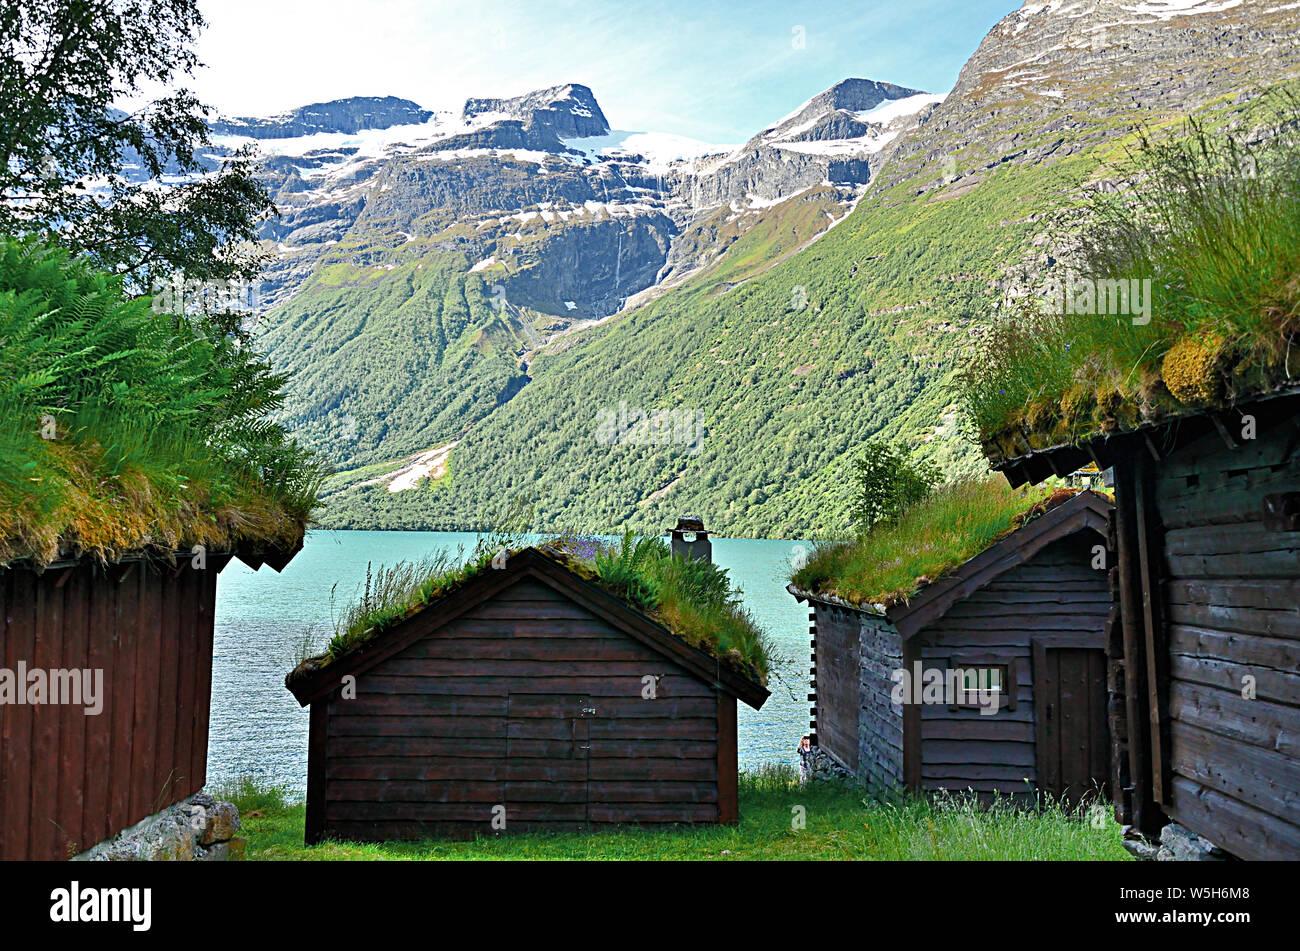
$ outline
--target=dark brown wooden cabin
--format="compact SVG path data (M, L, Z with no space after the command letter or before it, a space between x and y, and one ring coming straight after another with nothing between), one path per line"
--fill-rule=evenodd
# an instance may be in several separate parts
M1300 858L1300 386L1267 397L1091 440L1080 446L1059 446L996 464L1014 486L1035 481L1093 458L1100 467L1113 467L1116 504L1112 529L1118 557L1111 579L1118 606L1110 628L1113 737L1120 776L1114 787L1116 818L1154 836L1170 818L1240 858Z
M84 705L0 703L0 860L52 860L69 858L202 789L206 778L215 596L218 574L232 555L208 552L203 569L193 568L190 552L178 552L175 565L139 553L107 566L88 559L52 563L39 571L22 562L0 567L0 663L9 672L59 669L102 670L102 710L89 716ZM280 570L293 553L280 557L240 555L254 567L266 561Z
M486 570L357 651L314 672L287 678L286 684L303 706L311 704L306 827L309 845L327 837L363 841L453 837L542 829L579 830L616 823L734 823L738 821L736 698L760 708L769 693L756 679L688 644L645 615L535 548L510 555L504 568Z
M816 616L813 727L819 747L850 771L879 787L903 785L916 792L943 790L1030 796L1035 789L1072 800L1106 786L1110 772L1104 631L1111 600L1105 571L1094 567L1103 553L1110 500L1085 490L1034 519L909 599L880 613L791 587L794 596L809 601ZM894 702L893 693L900 669L914 682L920 671L967 671L986 686L1001 685L995 713L985 713L972 703Z

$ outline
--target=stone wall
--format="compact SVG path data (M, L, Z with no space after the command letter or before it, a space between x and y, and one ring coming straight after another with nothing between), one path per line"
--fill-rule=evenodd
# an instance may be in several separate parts
M859 744L859 777L870 786L885 789L895 789L903 786L903 743L902 706L892 702L894 672L902 668L902 647L899 632L885 619L862 613L860 617L860 680L861 690L858 732Z
M235 836L241 827L237 809L232 803L218 801L206 794L200 792L145 819L74 857L72 861L218 861L242 857L245 840Z

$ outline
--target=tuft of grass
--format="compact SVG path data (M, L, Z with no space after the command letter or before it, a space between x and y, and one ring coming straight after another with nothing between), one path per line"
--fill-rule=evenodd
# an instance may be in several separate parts
M316 668L344 656L387 631L426 606L446 596L489 567L494 555L508 545L503 535L481 538L468 559L462 545L455 556L443 552L415 561L401 561L376 569L368 562L366 575L359 597L347 605L335 619L334 632L324 653L311 657L302 657L297 672Z
M632 602L681 638L743 669L752 668L761 682L766 682L774 650L769 638L741 605L739 593L731 585L725 570L707 561L674 557L660 538L635 537L629 530L620 541L595 551L593 561L598 583Z
M792 583L803 590L832 595L855 604L882 604L887 606L910 597L924 584L934 580L983 551L1020 522L1056 491L1051 484L1012 490L1001 476L952 482L939 487L892 522L881 522L854 538L818 544L806 563L792 574Z
M299 800L280 804L279 792L261 796L255 783L233 800L240 808L249 860L647 860L994 860L1131 861L1122 844L1121 829L1101 806L1064 807L1045 801L1027 803L1002 796L985 805L967 793L941 794L932 799L901 797L886 802L875 799L851 782L832 780L799 785L790 766L778 765L739 775L740 821L737 826L698 825L624 826L587 833L539 833L486 835L471 841L430 840L407 842L363 843L328 841L309 848L303 844L305 805ZM804 818L803 828L797 828L796 816Z
M296 797L287 785L271 783L251 774L244 774L226 782L217 784L207 789L208 793L218 800L232 802L238 810L242 821L249 821L261 818L269 818L292 821L303 805L301 797Z
M1300 98L1285 90L1263 97L1248 120L1235 128L1217 128L1193 118L1167 134L1139 133L1135 147L1116 171L1121 187L1115 192L1098 193L1088 206L1078 238L1079 279L1151 281L1150 321L1136 324L1130 314L1053 314L1033 300L990 328L962 377L965 401L990 457L1005 458L1209 406L1222 405L1296 381L1300 357L1292 353L1300 339Z

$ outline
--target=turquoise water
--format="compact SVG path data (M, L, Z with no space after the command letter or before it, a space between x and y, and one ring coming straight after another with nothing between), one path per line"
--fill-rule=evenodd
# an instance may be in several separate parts
M218 584L208 776L210 784L248 773L304 791L306 780L308 710L300 707L284 686L284 676L296 665L305 638L318 651L333 632L330 594L334 588L335 611L340 611L359 592L369 561L376 566L423 557L441 551L472 550L479 536L468 533L349 531L309 532L304 549L279 575L266 566L256 573L235 560L222 572ZM739 703L739 760L742 769L770 762L790 762L800 736L807 730L808 613L785 590L787 567L799 541L714 539L714 560L743 591L743 603L791 662L769 684L772 694L759 712Z

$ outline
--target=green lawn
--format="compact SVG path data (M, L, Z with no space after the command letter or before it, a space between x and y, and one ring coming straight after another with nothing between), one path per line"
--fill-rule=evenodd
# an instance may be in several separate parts
M328 842L311 848L303 845L304 804L287 798L282 790L263 788L248 780L214 794L238 804L247 841L247 860L415 860L424 859L497 860L574 859L659 860L783 860L808 859L943 860L1128 860L1117 825L1107 816L1099 823L1087 812L1072 816L1055 809L1031 811L1003 804L983 809L957 799L931 803L913 800L890 804L875 802L849 783L823 782L801 787L785 771L775 770L753 776L742 774L740 790L741 821L737 827L676 827L652 830L631 827L588 834L525 834L482 838L469 842L424 841L371 844ZM793 827L801 806L805 822L801 831Z

